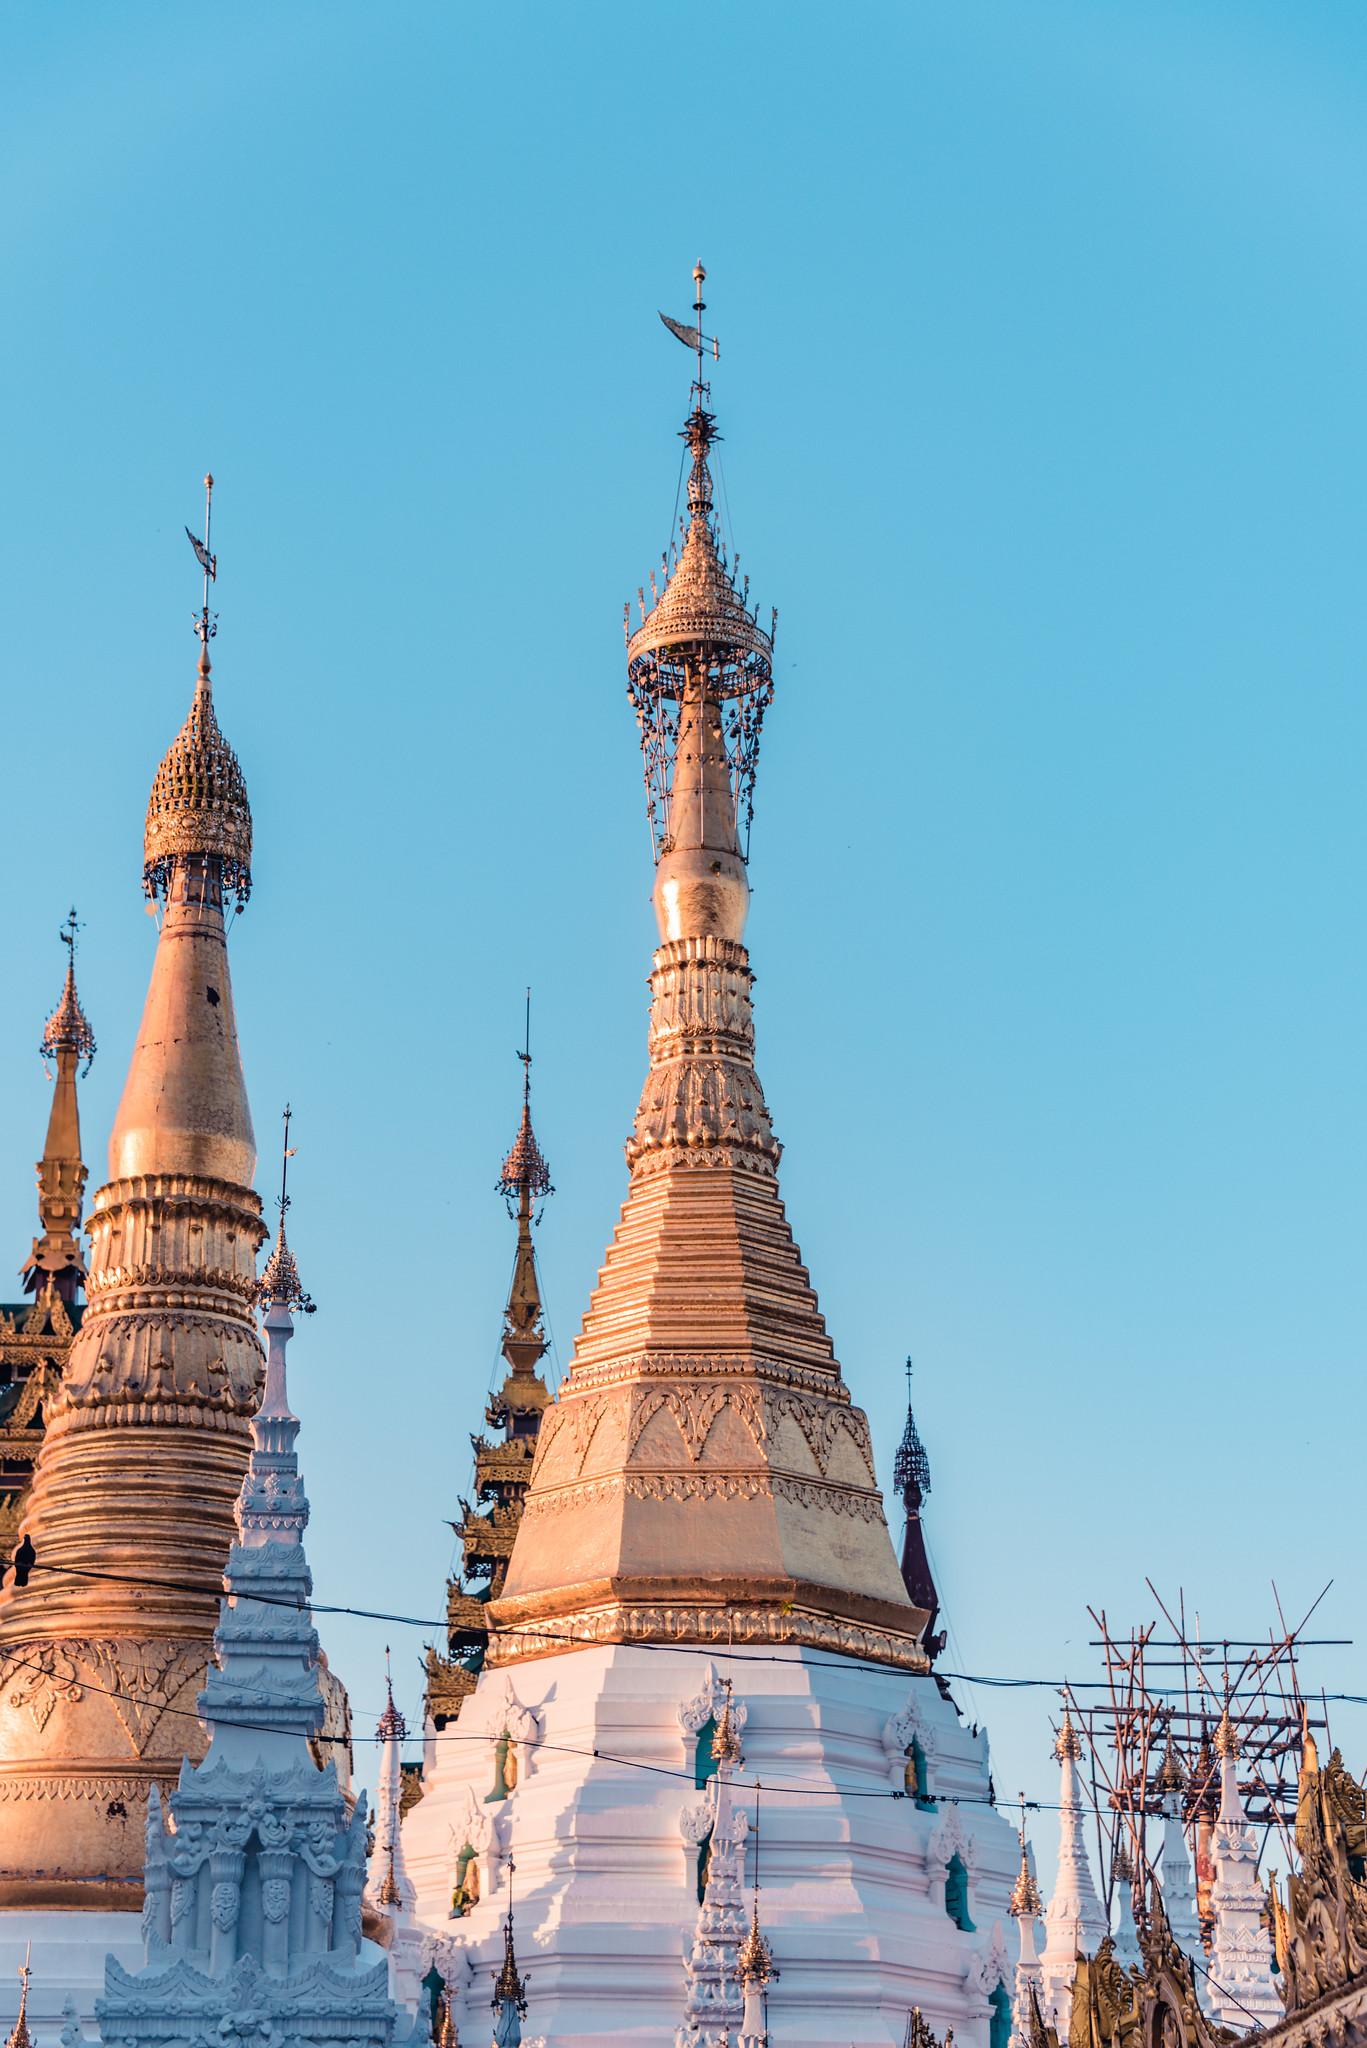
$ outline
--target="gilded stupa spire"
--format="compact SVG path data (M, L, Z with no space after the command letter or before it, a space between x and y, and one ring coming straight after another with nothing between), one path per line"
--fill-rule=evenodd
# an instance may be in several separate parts
M520 1973L515 1950L512 1882L516 1867L511 1857L507 1863L509 1899L508 1908L504 1921L504 1953L501 1967L495 1976L491 2005L494 2013L493 2048L518 2048L522 2040L521 2021L527 2016L528 2006L526 1982Z
M537 1365L547 1348L532 1232L536 1206L554 1192L548 1166L534 1134L530 1102L532 1055L530 1051L530 1021L531 991L527 990L523 1049L516 1055L523 1068L522 1111L516 1137L505 1160L497 1186L517 1224L517 1244L512 1282L505 1314L502 1347L512 1379L521 1382L535 1380ZM494 1405L502 1409L509 1408L509 1388L507 1384ZM525 1389L517 1389L513 1400L522 1400ZM537 1414L545 1402L537 1403Z
M490 1608L498 1659L546 1651L581 1632L596 1641L649 1639L778 1641L834 1647L924 1672L926 1611L909 1598L891 1546L865 1418L852 1404L778 1192L779 1147L755 1064L751 969L744 939L749 897L747 855L761 727L773 695L773 631L762 628L720 532L711 476L718 434L704 370L703 266L696 266L694 325L665 321L697 359L683 435L691 457L685 530L627 641L627 686L640 731L655 868L653 900L659 934L650 985L649 1068L626 1153L631 1184L564 1382L546 1419L506 1584Z
M502 1590L535 1457L538 1432L552 1397L538 1366L549 1347L533 1238L541 1203L553 1192L549 1169L534 1132L531 1110L530 989L524 1015L524 1044L516 1056L523 1068L521 1120L496 1186L516 1224L516 1246L511 1283L504 1312L501 1348L507 1370L484 1410L490 1436L471 1434L475 1461L475 1503L462 1501L462 1520L455 1527L462 1546L462 1573L448 1582L448 1654L428 1650L427 1707L439 1731L473 1688L488 1645L488 1605Z
M137 1846L150 1787L173 1781L188 1746L193 1759L204 1747L194 1705L208 1657L263 1375L255 1257L265 1233L253 1181L257 1159L235 1022L225 929L225 899L246 900L252 831L243 775L214 718L207 656L215 625L207 595L217 567L206 540L191 538L206 584L196 621L199 661L190 714L158 770L147 814L143 881L159 912L159 932L146 1001L109 1145L109 1179L92 1201L87 1305L48 1418L21 1531L37 1559L27 1584L0 1588L0 1800L10 1802L0 1905L30 1908L121 1905L142 1874ZM115 1838L97 1805L65 1796L72 1781L97 1780L127 1813L129 1826ZM59 1061L80 1053L74 980L54 1022Z
M6 2048L32 2048L32 2038L27 2019L27 2001L31 1974L31 1942L26 1945L25 1960L18 1970L21 1987L21 1996L18 2014L6 2042Z
M753 1832L754 1876L750 1925L737 1951L736 1965L743 2001L739 2048L765 2048L768 2041L766 2005L768 1985L781 1975L775 1965L772 1948L760 1925L760 1789L757 1784L755 1791L755 1808Z
M60 1001L48 1021L40 1049L41 1057L55 1069L53 1096L42 1160L37 1165L38 1206L42 1235L35 1239L22 1272L26 1292L38 1293L50 1283L61 1300L74 1302L85 1282L85 1269L81 1239L82 1208L87 1172L82 1156L77 1085L78 1068L85 1075L96 1052L95 1038L78 998L74 965L79 924L74 906L58 935L68 954Z

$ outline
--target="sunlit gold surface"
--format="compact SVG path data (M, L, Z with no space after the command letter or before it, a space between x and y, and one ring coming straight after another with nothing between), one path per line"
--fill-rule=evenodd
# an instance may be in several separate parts
M852 1406L782 1205L776 1177L780 1153L754 1063L751 974L743 939L749 889L723 735L724 695L745 653L770 647L736 597L711 535L705 428L697 427L690 538L663 598L629 645L629 661L648 655L681 680L669 828L656 876L655 905L661 938L651 982L650 1065L628 1148L631 1184L561 1391L541 1426L535 1466L504 1588L490 1606L493 1660L553 1652L576 1641L810 1642L918 1670L929 1668L919 1640L928 1614L910 1602L892 1549L864 1415Z
M27 1587L0 1590L0 1906L136 1905L141 1893L143 1815L150 1782L173 1783L183 1754L203 1751L195 1698L203 1680L263 1367L252 1314L257 1253L265 1233L251 1181L255 1155L236 1039L223 926L221 862L215 853L173 851L162 881L168 899L148 997L110 1147L111 1178L92 1203L87 1307L55 1397L24 1518L39 1560ZM237 796L210 788L208 808Z

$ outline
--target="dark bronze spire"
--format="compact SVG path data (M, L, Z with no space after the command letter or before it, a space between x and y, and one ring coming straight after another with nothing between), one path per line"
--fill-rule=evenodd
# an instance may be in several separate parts
M928 1609L924 1640L927 1653L933 1658L943 1644L943 1636L935 1636L935 1625L939 1604L921 1522L921 1506L931 1489L929 1459L915 1421L911 1400L912 1359L905 1360L908 1392L906 1422L894 1465L894 1488L904 1501L905 1523L900 1570L909 1597L916 1606Z

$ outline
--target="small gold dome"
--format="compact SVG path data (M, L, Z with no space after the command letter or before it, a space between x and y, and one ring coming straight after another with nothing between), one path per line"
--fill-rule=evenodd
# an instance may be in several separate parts
M162 761L153 784L146 817L144 882L150 896L164 889L173 863L189 855L215 856L222 860L225 893L235 891L241 904L250 893L252 829L247 790L237 758L221 732L214 710L209 680L208 655L201 656L198 681L189 715Z

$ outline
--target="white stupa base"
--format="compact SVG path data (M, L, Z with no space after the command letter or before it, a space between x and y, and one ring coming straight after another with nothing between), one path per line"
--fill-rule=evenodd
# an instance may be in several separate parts
M415 1924L395 1930L409 1984L437 1961L451 1983L462 2040L485 2039L512 1882L518 1962L529 1983L525 2034L564 2048L609 2042L672 2043L685 2003L684 1955L697 1919L697 1839L704 1796L694 1785L696 1738L681 1725L680 1709L705 1691L710 1673L733 1678L735 1703L747 1711L734 1803L753 1814L755 1781L760 1781L760 1916L781 1974L769 1992L770 2028L783 2043L902 2048L909 2008L918 2004L937 2035L952 2025L959 2048L989 2048L992 1991L1013 1978L1004 1932L1019 1852L1015 1832L990 1805L986 1735L964 1727L933 1681L807 1649L704 1652L604 1645L484 1673L456 1723L426 1737L425 1794L402 1826L406 1866L417 1893ZM457 1852L479 1836L481 1898L465 1918L450 1917ZM915 1733L926 1756L933 1811L901 1793L904 1751ZM955 1852L967 1867L970 1932L959 1929L946 1912L946 1868ZM496 1740L510 1729L520 1772L512 1793L494 1802ZM747 1893L756 1873L753 1840L746 1851Z
M18 1971L32 1942L28 2019L39 2048L53 2048L64 2021L62 2009L68 1994L74 1999L85 2033L95 2036L94 2001L104 1990L106 1958L112 1953L125 1968L139 1968L144 1960L140 1912L60 1910L14 1910L0 1911L0 2033L7 2033L17 2014L19 1995Z

